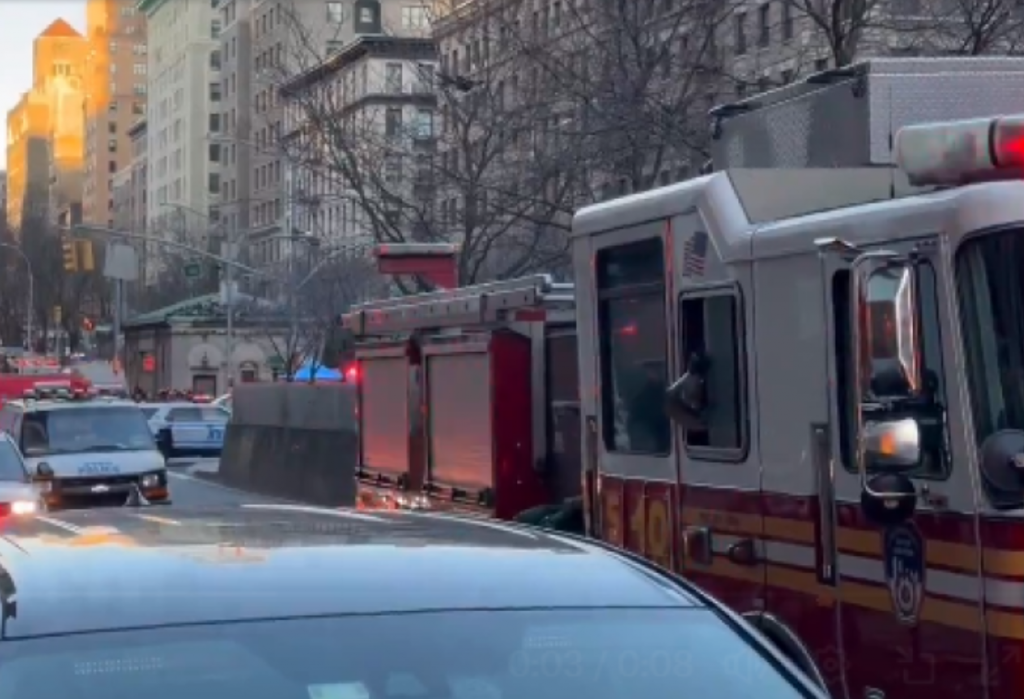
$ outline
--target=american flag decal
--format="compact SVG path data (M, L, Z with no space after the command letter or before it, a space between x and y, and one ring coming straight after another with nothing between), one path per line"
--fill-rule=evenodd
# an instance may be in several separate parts
M709 243L708 236L705 232L697 231L685 243L683 252L682 273L684 277L699 277L704 276Z

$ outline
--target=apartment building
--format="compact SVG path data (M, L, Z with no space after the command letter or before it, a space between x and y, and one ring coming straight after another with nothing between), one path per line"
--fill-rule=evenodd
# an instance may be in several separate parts
M435 114L437 101L434 85L437 55L432 39L376 35L359 37L320 65L284 83L281 88L285 119L284 137L290 155L285 161L285 219L293 228L317 236L330 247L366 251L375 241L373 217L385 217L396 229L408 225L407 235L414 238L413 221L403 221L401 210L385 200L368 204L340 178L333 158L355 153L355 140L366 146L362 154L367 181L384 185L397 201L410 202L419 196L425 179L429 185L430 162L433 156ZM254 242L256 262L272 263L281 257L280 240ZM338 132L303 133L303 128L312 116L336 125ZM322 140L348 138L352 140L352 152L322 147ZM321 160L321 153L326 150L327 160ZM372 192L372 184L363 193Z
M7 115L8 138L7 157L8 201L8 219L13 227L20 228L26 214L53 218L55 208L62 209L80 201L84 129L82 106L84 95L84 67L87 45L82 35L62 19L56 19L33 42L33 85Z
M7 114L6 184L7 188L6 214L8 225L16 236L20 236L22 225L25 219L46 215L49 205L49 106L43 91L33 88L23 94L16 105Z
M258 0L219 0L217 7L222 27L220 37L221 90L222 96L221 111L210 114L210 131L217 139L215 154L219 159L221 174L221 218L225 230L232 239L241 238L249 227L250 204L249 199L252 150L251 138L252 78L252 11Z
M147 90L147 63L146 18L136 7L138 0L86 0L86 40L88 47L85 69L86 76L84 170L82 185L82 215L87 222L98 225L113 225L113 201L111 187L113 175L130 163L131 153L128 132L134 122L145 115Z
M314 68L362 35L428 36L427 6L421 0L219 0L223 25L234 30L223 35L222 56L230 56L222 75L222 90L225 96L220 125L223 130L225 148L221 150L224 201L237 202L231 224L261 250L275 247L266 241L283 231L286 207L284 153L279 143L284 115L277 91L283 83Z
M211 232L218 226L220 177L217 159L210 149L215 142L210 133L211 114L221 111L222 92L219 72L221 22L210 1L140 0L138 10L146 15L148 27L147 75L148 79L146 145L149 162L146 227L154 235L183 238L196 245L209 245Z

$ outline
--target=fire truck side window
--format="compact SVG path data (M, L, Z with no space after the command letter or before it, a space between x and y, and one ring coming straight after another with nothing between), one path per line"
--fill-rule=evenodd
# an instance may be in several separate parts
M685 436L686 447L703 449L742 450L745 445L745 424L743 392L743 356L736 295L719 292L710 296L683 298L681 302L681 351L685 361L697 354L710 359L707 377L708 412L706 428L688 431Z
M602 384L603 434L605 446L608 451L655 454L669 454L671 434L668 418L664 410L664 393L667 381L663 246L660 237L602 250L598 255L598 280Z

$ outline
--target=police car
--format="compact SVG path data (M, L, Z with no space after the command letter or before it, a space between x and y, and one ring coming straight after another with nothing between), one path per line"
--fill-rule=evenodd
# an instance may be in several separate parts
M0 427L19 447L29 473L49 506L72 506L121 504L137 487L150 502L164 503L170 501L165 459L158 449L140 407L133 402L111 398L96 398L83 400L37 399L27 398L6 403L0 411Z
M223 408L207 404L181 401L164 403L144 404L140 406L148 422L150 430L159 446L167 458L190 456L218 456L222 451L227 423L231 414Z

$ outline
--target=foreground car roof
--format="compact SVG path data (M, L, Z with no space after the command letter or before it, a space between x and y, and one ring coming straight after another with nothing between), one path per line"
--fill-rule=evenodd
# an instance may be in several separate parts
M408 513L368 513L284 505L252 505L212 510L129 508L69 512L26 519L8 518L0 531L0 592L16 592L16 616L7 620L5 638L142 626L327 614L417 611L437 609L522 608L633 606L637 607L702 606L700 599L674 587L642 564L585 542L494 522Z

